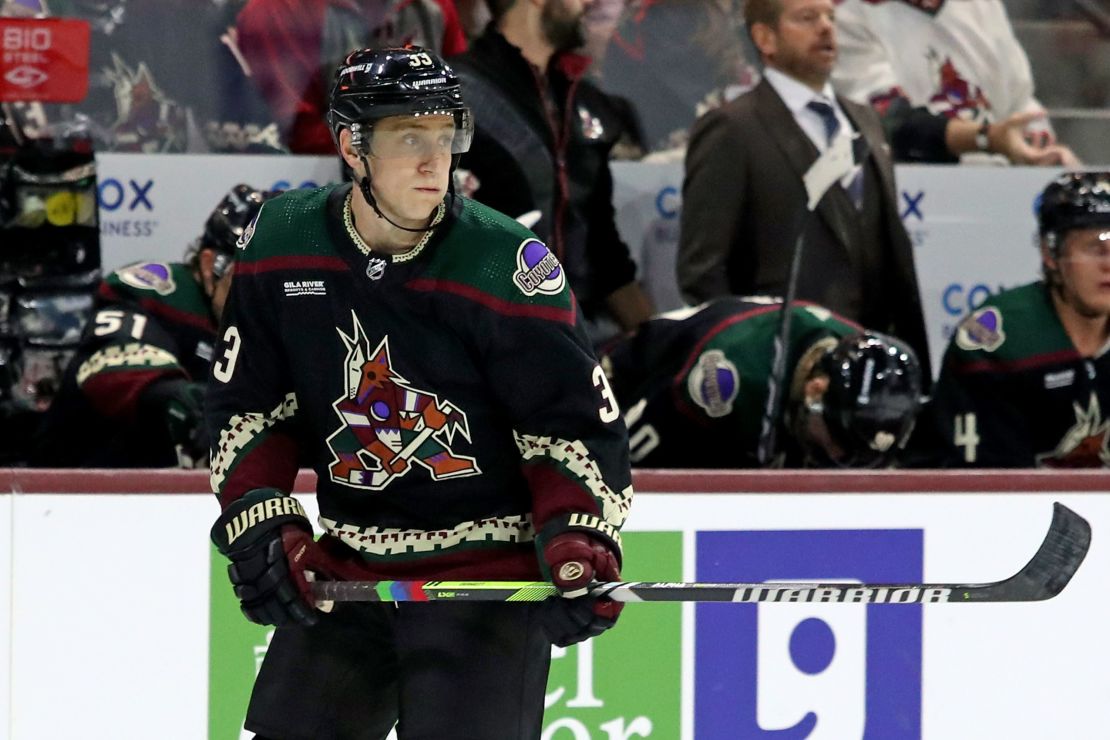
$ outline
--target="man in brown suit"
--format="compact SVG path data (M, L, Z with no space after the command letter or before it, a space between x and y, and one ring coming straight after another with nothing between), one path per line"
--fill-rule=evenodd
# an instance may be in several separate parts
M929 366L927 341L911 244L899 217L892 165L878 117L870 108L836 97L828 80L837 56L833 0L748 0L744 10L748 28L765 64L764 78L754 90L703 116L694 125L686 155L682 223L677 272L685 299L695 303L723 295L785 294L794 244L805 223L805 244L795 297L821 304L872 329L898 336L913 347L925 368ZM807 199L803 176L837 136L850 131L861 137L868 151L862 162L828 191L811 218L803 222Z

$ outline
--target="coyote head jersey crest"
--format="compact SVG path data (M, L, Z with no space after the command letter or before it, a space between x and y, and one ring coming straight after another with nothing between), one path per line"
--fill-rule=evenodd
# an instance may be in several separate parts
M448 401L439 399L436 394L412 387L394 369L389 350L388 336L384 337L373 351L357 318L352 314L354 329L353 336L338 331L347 353L344 365L346 394L332 403L342 425L326 440L334 457L330 467L330 477L336 483L372 490L383 490L392 480L409 473L414 463L426 469L434 481L481 474L474 458L455 454L451 449L456 433L469 442L470 436L466 415Z

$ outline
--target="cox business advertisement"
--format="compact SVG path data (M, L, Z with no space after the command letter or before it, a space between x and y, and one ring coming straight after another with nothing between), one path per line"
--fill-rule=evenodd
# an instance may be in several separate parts
M688 494L640 494L627 526L626 577L630 580L727 582L798 581L981 583L1008 578L1029 560L1046 533L1055 499L1086 516L1095 531L1088 558L1064 593L1046 602L977 604L635 603L627 606L616 629L589 643L554 652L542 740L724 740L770 738L909 740L919 738L1104 738L1107 666L1110 662L1105 585L1110 579L1110 560L1102 534L1110 529L1110 495L1087 492L990 492L900 494L861 490L857 493L698 494L695 479ZM273 632L243 620L226 579L225 564L205 539L217 508L198 476L194 494L29 494L0 496L1 524L13 534L11 577L0 615L12 615L4 664L11 667L3 735L24 740L82 737L239 740L249 689ZM312 509L312 496L299 496Z
M939 369L942 352L958 321L991 293L1034 280L1039 274L1039 259L1035 246L1037 197L1057 171L1040 168L952 166L899 166L896 171L902 220L913 242L934 367ZM200 235L205 219L229 188L241 181L262 189L313 187L340 179L337 158L263 155L148 155L107 153L97 155L103 263L106 270L139 260L178 261L193 239ZM682 161L662 163L622 162L614 163L614 199L619 229L638 263L641 278L659 311L682 306L674 272L681 217Z

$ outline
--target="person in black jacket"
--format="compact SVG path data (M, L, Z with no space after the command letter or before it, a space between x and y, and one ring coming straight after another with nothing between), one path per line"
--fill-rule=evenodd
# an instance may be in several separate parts
M607 160L624 127L615 103L583 77L590 60L575 51L584 44L584 0L547 0L542 4L513 0L496 0L490 4L494 20L466 53L450 59L463 81L465 95L475 114L476 133L470 151L462 159L458 180L462 193L522 221L556 252L586 317L594 323L603 316L615 320L622 330L632 329L652 314L650 300L636 280L636 266L617 231L612 203L612 179ZM595 323L591 328L592 340L605 339L606 329Z

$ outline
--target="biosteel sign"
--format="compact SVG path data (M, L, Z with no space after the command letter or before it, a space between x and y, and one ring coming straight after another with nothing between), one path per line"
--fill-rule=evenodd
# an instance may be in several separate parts
M90 30L87 21L52 19L24 19L0 18L0 102L17 102L34 101L68 103L79 103L87 94L88 80Z

